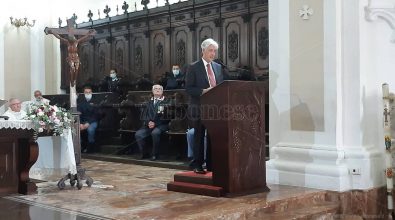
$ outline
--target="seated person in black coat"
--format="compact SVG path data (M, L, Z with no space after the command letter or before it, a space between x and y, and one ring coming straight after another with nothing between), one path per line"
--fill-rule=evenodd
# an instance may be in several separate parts
M171 73L167 75L166 90L173 89L183 89L184 87L185 79L184 75L180 70L180 69L179 65L173 65L172 69L172 73Z
M165 105L169 102L163 95L163 88L161 85L155 84L152 88L153 97L147 102L144 110L142 113L141 118L143 122L143 126L136 132L135 137L137 143L139 147L140 151L142 155L142 159L148 158L149 156L145 149L146 145L146 138L150 136L152 137L152 160L158 159L159 153L160 137L162 133L168 130L168 125L169 121L166 117L165 110Z
M94 100L91 87L85 85L84 90L84 97L79 99L78 100L77 108L80 113L81 113L80 118L80 131L87 131L88 141L88 142L87 146L84 146L82 150L83 152L92 153L95 151L95 138L96 128L97 128L100 117L99 110L92 100Z
M117 74L117 69L114 68L110 70L110 75L105 77L101 84L101 91L110 92L114 92L120 94L121 94L121 91L119 87L120 79Z

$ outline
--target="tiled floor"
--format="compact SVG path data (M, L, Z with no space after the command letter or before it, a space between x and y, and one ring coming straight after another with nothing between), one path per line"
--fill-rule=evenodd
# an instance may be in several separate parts
M166 191L166 184L173 179L173 175L181 170L143 166L139 165L115 163L84 159L81 164L87 170L86 174L93 178L94 182L91 188L85 186L80 190L67 184L65 190L58 190L57 183L59 176L52 176L42 177L45 182L37 183L38 191L37 195L14 195L0 199L0 219L12 220L37 219L41 220L52 219L182 219L247 219L254 216L249 214L266 207L268 203L288 198L294 198L306 196L313 194L319 194L323 191L296 187L269 185L270 192L257 194L234 198L216 198ZM280 206L275 208L279 210L286 208Z

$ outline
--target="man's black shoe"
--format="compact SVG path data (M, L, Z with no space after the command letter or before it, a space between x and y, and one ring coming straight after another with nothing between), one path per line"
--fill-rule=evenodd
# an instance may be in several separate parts
M202 167L198 167L193 169L194 173L201 174L206 174L206 170L205 172L204 169Z
M192 159L189 163L188 166L190 169L191 170L193 170L195 166L195 160Z
M155 161L159 159L159 157L157 156L152 156L151 159L153 161Z

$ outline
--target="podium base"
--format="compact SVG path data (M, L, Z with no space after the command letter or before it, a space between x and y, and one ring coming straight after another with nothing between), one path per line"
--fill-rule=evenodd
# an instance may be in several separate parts
M222 187L214 186L212 179L212 172L208 172L205 174L197 174L192 171L184 172L178 173L174 175L174 181L167 184L167 190L170 191L180 192L193 194L209 196L216 197L220 197L224 195L224 191Z

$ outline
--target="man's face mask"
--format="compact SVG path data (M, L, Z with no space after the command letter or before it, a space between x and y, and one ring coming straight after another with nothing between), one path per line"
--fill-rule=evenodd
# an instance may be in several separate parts
M92 94L91 93L88 93L84 94L84 95L87 101L90 101L92 97Z
M179 69L176 69L176 68L172 70L173 73L176 77L179 73Z

